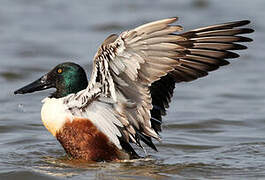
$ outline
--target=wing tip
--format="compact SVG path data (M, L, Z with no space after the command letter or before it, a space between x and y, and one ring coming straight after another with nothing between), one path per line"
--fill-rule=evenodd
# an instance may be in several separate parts
M241 27L242 26L252 23L251 22L250 20L249 20L240 20L242 21L238 21Z
M228 59L232 59L241 57L240 56L240 55L234 52L228 51L227 52L223 58Z
M253 39L248 37L242 36L236 36L240 38L237 42L252 42L253 40Z
M170 22L167 24L171 24L178 21L179 19L179 17L176 16L170 17L164 20L168 20Z
M231 21L226 23L216 24L217 25L229 25L233 27L238 27L247 25L251 23L251 21L249 20L240 20L236 21Z
M243 29L239 29L241 30L240 33L241 34L249 34L255 32L255 30L251 28L241 28Z
M172 16L174 17L170 17L170 19L174 19L174 21L178 21L179 19L179 17L177 16Z

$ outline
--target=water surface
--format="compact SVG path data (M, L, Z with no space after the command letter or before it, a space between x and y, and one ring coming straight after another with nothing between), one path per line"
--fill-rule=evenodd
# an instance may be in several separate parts
M264 14L265 1L259 0L233 0L229 1L185 0L172 1L168 0L138 0L134 1L110 0L93 1L80 0L76 1L64 0L1 0L0 7L0 85L1 89L0 100L0 179L59 179L67 177L71 179L261 179L265 178L265 107L264 48L265 32ZM134 162L108 163L89 163L71 160L67 159L61 146L43 126L40 119L41 100L53 90L21 96L14 96L12 91L38 78L54 66L64 61L73 61L84 66L89 74L91 61L100 43L111 33L118 33L146 22L172 16L180 16L179 23L187 30L201 26L233 20L250 19L256 32L250 36L254 39L254 43L248 43L249 49L241 52L241 59L233 60L230 66L224 67L204 78L190 83L177 84L174 97L163 124L162 142L156 142L159 152L155 152L147 148L148 157ZM140 150L140 154L145 154Z

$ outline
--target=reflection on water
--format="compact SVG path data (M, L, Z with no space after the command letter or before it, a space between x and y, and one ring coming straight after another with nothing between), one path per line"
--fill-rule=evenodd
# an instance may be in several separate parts
M154 159L148 158L136 160L130 160L115 162L108 163L100 162L102 163L88 162L78 160L68 159L67 157L55 159L51 157L45 157L44 162L48 164L41 166L35 167L34 171L39 172L50 174L56 176L71 177L80 174L81 172L85 173L87 171L93 171L99 177L105 177L103 178L112 177L124 177L128 176L141 177L152 177L161 178L167 176L160 175L159 169L162 168L158 166ZM67 169L71 171L67 172Z
M265 112L264 45L265 16L264 11L265 1L232 0L228 3L216 0L195 0L133 1L107 0L99 1L25 0L2 0L0 8L0 80L1 86L0 101L0 179L59 179L63 177L74 179L181 179L252 179L265 178ZM251 48L243 52L239 52L241 56L240 60L232 60L230 67L225 67L205 78L191 83L177 84L174 97L169 110L163 124L162 142L156 142L159 152L155 152L147 148L148 157L140 160L106 163L82 162L68 159L59 143L44 128L41 123L40 116L41 100L54 90L22 96L14 96L12 91L34 80L54 66L64 61L73 61L82 65L89 71L92 58L101 42L111 33L117 33L148 21L173 16L180 16L179 24L183 25L186 30L197 27L227 21L246 19L252 20L251 26L257 31L251 35L255 42L246 44ZM143 151L139 151L141 155L145 155Z

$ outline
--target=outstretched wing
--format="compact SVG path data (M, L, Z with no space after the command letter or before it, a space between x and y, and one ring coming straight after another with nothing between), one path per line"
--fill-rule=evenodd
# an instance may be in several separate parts
M156 131L161 131L161 127L162 115L165 115L166 110L169 106L170 101L173 94L175 83L184 81L188 82L207 75L211 71L215 70L222 66L229 64L230 63L224 59L235 58L239 57L239 55L228 50L237 50L246 49L247 47L236 43L253 41L249 38L240 36L237 35L251 33L255 30L248 28L236 28L238 27L246 25L250 23L250 21L246 20L244 21L240 21L221 24L214 25L192 30L178 35L186 38L186 40L177 42L177 44L181 45L184 49L185 56L178 59L180 67L175 68L174 72L171 72L156 82L152 83L151 90L153 108L151 111L152 116L151 120L152 126Z
M227 58L235 58L239 55L228 50L246 49L246 47L235 42L249 42L251 39L245 37L237 36L239 34L250 33L254 30L246 28L236 28L250 23L247 21L240 21L210 26L186 32L178 35L174 33L183 29L178 25L170 25L178 19L176 18L170 18L143 25L131 30L124 32L118 36L113 34L107 38L99 49L94 58L93 72L87 89L80 95L84 97L98 97L97 101L104 102L111 104L115 115L112 125L109 129L114 129L113 133L126 142L134 142L140 144L140 139L155 149L150 137L160 140L158 133L160 131L161 121L161 115L164 115L173 93L175 83L185 81L190 81L207 75L209 71L215 70L220 66L228 64ZM84 105L89 107L89 98L84 98ZM120 123L114 122L118 119ZM106 120L109 124L111 120ZM119 130L120 134L116 131Z

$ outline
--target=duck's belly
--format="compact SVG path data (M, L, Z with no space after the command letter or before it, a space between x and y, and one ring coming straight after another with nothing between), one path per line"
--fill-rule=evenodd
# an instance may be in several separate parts
M121 159L129 159L128 155L120 150L111 142L109 140L106 135L99 131L97 127L93 125L90 120L86 119L79 118L75 118L72 122L69 121L65 123L61 130L56 134L56 137L61 144L64 148L66 152L74 158L79 159L84 159L90 161L90 160L95 161L109 161Z

